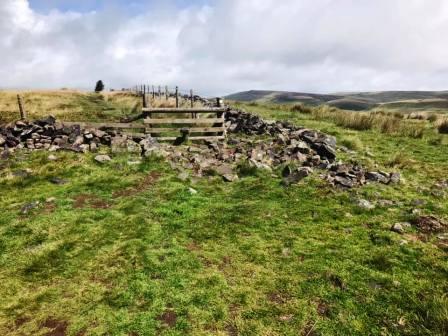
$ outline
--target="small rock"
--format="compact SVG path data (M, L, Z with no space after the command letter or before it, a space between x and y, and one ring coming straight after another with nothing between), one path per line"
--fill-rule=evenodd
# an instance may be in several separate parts
M112 160L111 159L108 155L98 155L93 159L99 163L104 163Z
M68 180L56 177L54 177L50 179L50 182L57 185L63 185L68 183Z
M287 177L283 179L282 183L286 186L297 183L306 177L313 173L313 169L309 167L301 167L294 171Z
M96 152L98 150L98 146L95 142L91 142L93 143L90 143L89 148L91 152Z
M126 144L126 148L127 152L132 153L141 153L142 151L142 149L139 144L132 140L127 140Z
M56 201L56 198L55 197L51 197L46 199L46 203L52 203Z
M223 177L224 181L229 182L234 182L238 180L239 179L238 175L234 174L227 174L223 175Z
M59 150L61 148L57 145L51 145L48 149L49 152L55 152Z
M342 176L336 176L334 179L335 184L341 186L345 188L351 188L354 186L354 182L350 179Z
M30 211L38 207L40 203L39 201L36 201L28 203L23 206L22 207L20 211L21 214L24 215L28 214Z
M185 171L181 172L179 175L178 173L178 178L183 181L187 181L189 177L189 174L186 172Z
M75 140L73 144L74 147L82 145L84 142L84 138L81 136L77 136L75 139Z
M88 144L82 144L78 146L79 150L84 153L87 153L89 151L90 147L90 145Z
M188 190L188 192L192 195L194 195L198 193L198 191L190 187Z
M391 230L393 232L400 233L398 234L403 234L405 231L401 223L396 223L392 225Z
M48 158L49 161L56 161L59 159L54 155L49 155Z
M398 173L392 173L390 174L389 183L393 184L397 184L400 183L401 179L401 175Z
M359 207L367 210L371 210L375 208L375 205L368 201L364 199L360 199L357 204L358 206Z

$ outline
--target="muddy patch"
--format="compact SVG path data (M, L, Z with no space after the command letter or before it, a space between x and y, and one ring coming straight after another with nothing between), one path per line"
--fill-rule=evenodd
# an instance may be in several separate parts
M18 318L14 321L15 330L19 328L31 320L30 318L26 317L20 317Z
M41 324L41 328L44 329L42 328L51 329L46 333L43 335L50 336L63 336L67 335L68 322L64 321L58 320L50 318L45 321L45 322Z
M177 317L176 313L174 311L170 310L166 310L165 312L158 317L156 318L160 321L165 325L171 328L172 328L176 325Z
M228 324L225 328L227 335L232 336L237 336L239 335L238 330L236 326L232 324Z
M82 194L77 196L76 195L75 201L73 205L73 207L77 209L88 208L102 209L106 209L110 208L111 205L109 203L102 199L97 196L89 194Z
M328 317L330 313L330 309L329 305L325 302L323 301L319 301L317 304L317 311L318 315L324 317Z
M342 278L337 275L333 274L326 274L326 277L334 287L338 288L342 290L345 290L347 287Z
M160 173L156 172L152 172L144 178L137 186L117 191L113 193L113 197L126 197L133 196L139 193L143 192L153 185L160 179L161 175Z
M270 302L275 304L280 305L284 304L288 302L290 298L286 295L281 293L271 292L273 293L269 293L267 297Z
M186 247L190 252L199 251L201 250L201 248L196 242L193 242L189 243Z

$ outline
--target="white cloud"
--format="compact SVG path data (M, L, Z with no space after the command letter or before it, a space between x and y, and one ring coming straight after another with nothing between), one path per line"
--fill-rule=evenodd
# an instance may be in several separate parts
M100 77L110 86L120 88L143 82L158 84L178 85L187 88L192 87L205 94L219 94L254 88L328 92L332 91L402 89L448 89L448 47L443 38L448 29L448 3L443 0L313 0L218 0L207 6L182 8L155 6L138 15L122 13L115 7L97 12L84 13L51 11L45 15L32 10L26 0L0 1L0 75L2 87L90 87Z

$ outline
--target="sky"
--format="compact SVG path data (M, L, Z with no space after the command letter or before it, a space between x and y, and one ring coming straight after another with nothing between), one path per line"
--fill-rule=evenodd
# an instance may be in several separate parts
M448 90L448 1L442 0L189 0L0 0L0 88L25 88L48 89L65 87L91 89L99 78L110 88L120 89L139 84L179 86L184 89L191 88L202 95L221 95L251 89L280 90L323 93L355 91L406 90Z

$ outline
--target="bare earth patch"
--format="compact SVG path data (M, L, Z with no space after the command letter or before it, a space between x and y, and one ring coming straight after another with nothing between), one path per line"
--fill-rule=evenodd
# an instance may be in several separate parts
M79 194L75 199L75 203L74 201L73 207L78 209L81 208L87 208L104 209L108 209L111 205L102 199L94 195L86 194Z
M68 323L65 321L57 320L52 318L48 318L41 326L43 328L52 329L45 334L47 336L65 336L67 331Z
M169 327L172 328L176 325L177 317L176 313L174 311L170 310L166 310L163 314L158 317L157 319L162 322Z
M151 186L155 184L160 178L161 174L157 172L152 172L144 178L137 186L130 188L114 192L112 197L127 197L135 195L146 190Z

